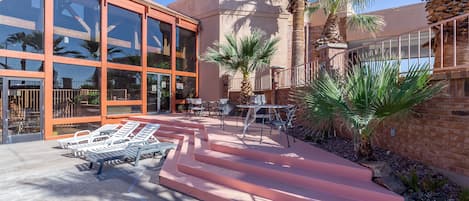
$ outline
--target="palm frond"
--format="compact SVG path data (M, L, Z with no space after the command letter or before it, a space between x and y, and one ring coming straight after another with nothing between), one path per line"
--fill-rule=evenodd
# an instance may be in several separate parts
M311 17L313 13L314 13L321 8L319 4L318 5L306 6L305 9L304 13L305 19L305 21L309 22L309 20Z
M279 39L275 38L263 41L264 34L261 31L255 30L252 34L241 38L237 41L236 37L232 34L225 35L225 38L227 42L223 44L217 42L213 44L213 46L208 48L201 60L221 65L234 72L240 72L243 74L249 74L253 72L269 65L271 59L276 51Z
M380 16L374 15L367 15L356 14L348 16L347 21L347 26L352 30L359 30L357 31L376 33L382 30L385 25L384 19Z
M352 7L355 11L363 11L370 6L371 6L374 1L375 0L349 0L350 3Z

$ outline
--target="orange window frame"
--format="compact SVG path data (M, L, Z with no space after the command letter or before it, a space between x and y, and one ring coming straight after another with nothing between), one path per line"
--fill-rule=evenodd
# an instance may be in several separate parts
M13 70L4 70L0 71L0 76L17 77L40 78L44 80L44 131L46 140L67 137L71 135L53 136L53 125L94 122L109 123L117 123L129 116L142 115L147 114L147 95L146 91L147 73L150 72L171 75L171 111L176 112L176 104L181 104L185 100L176 100L176 76L196 77L196 95L198 95L199 74L199 63L197 59L196 64L196 73L176 71L176 27L187 29L196 33L196 56L199 56L198 29L198 25L167 12L161 11L156 9L150 5L146 5L129 0L100 0L101 29L100 31L101 61L96 61L59 56L53 55L54 15L54 7L53 0L44 0L44 53L41 54L0 49L0 56L7 57L36 60L44 62L44 72L33 72ZM53 63L60 63L73 65L88 66L101 68L101 112L100 116L65 118L53 118ZM111 63L107 61L107 51L108 39L107 35L108 15L108 5L110 4L134 12L141 15L142 38L141 43L142 59L141 66ZM171 55L172 64L170 69L148 68L146 59L147 55L147 23L148 17L167 23L171 24L172 28ZM117 101L107 100L107 70L109 69L136 71L142 73L141 100L123 101ZM142 114L107 115L107 106L137 105L142 107Z

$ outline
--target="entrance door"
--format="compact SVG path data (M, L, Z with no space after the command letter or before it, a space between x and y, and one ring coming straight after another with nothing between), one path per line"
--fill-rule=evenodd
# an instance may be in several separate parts
M170 91L171 87L171 82L170 75L160 74L148 73L147 80L147 107L148 113L169 113L171 107L170 103L171 97Z
M43 81L39 79L11 78L0 78L2 102L1 106L2 124L2 143L6 144L39 140L43 139Z

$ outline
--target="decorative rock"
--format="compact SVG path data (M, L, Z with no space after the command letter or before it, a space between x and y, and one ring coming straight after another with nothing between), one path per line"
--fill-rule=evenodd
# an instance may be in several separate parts
M396 176L393 173L392 175L380 178L378 178L374 179L375 182L380 185L390 190L399 194L400 194L404 193L407 189L400 179Z
M391 175L392 171L391 167L385 162L383 161L364 161L360 162L361 165L371 169L373 172L373 177L387 177Z

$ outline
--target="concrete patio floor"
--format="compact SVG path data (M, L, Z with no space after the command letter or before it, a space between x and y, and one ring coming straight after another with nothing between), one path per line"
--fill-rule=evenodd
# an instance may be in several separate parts
M27 143L0 145L0 200L17 201L26 201L30 200L39 201L108 201L128 201L136 200L141 201L176 200L186 201L197 200L188 196L174 191L159 185L158 177L158 173L160 169L159 162L159 158L142 160L139 167L135 167L127 163L115 165L113 167L105 166L101 179L96 178L96 169L88 170L88 163L81 159L71 157L68 151L56 148L57 143L54 141L37 141Z

